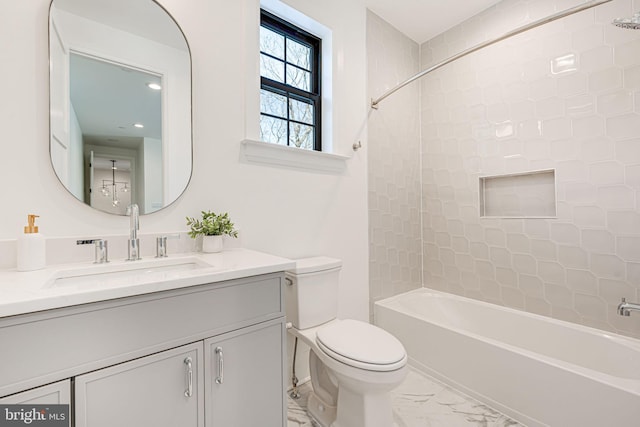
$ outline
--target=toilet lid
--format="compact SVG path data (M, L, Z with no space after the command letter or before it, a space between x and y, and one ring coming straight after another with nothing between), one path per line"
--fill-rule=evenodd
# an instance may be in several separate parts
M398 339L379 327L360 321L348 319L332 323L319 329L316 335L316 342L321 349L330 356L348 365L363 369L378 371L390 371L398 369L405 365L407 359L405 349Z

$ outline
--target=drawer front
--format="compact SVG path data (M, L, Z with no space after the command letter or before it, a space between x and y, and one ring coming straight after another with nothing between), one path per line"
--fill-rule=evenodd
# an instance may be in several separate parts
M71 381L68 379L56 383L43 386L23 392L11 395L0 399L0 404L28 404L35 405L58 404L71 404Z
M196 341L264 321L284 316L282 297L283 274L266 275L124 299L70 308L0 320L0 343L4 343L0 352L0 396L6 395L94 370L159 351Z

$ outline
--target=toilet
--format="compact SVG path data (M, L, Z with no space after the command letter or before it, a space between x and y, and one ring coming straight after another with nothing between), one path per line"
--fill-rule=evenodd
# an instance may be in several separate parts
M342 265L341 260L325 257L314 257L297 260L295 268L286 272L285 301L287 319L291 324L290 333L301 340L310 347L309 362L312 390L308 400L308 413L321 427L394 427L390 392L403 381L407 373L407 354L399 340L379 327L357 320L337 318L339 273Z

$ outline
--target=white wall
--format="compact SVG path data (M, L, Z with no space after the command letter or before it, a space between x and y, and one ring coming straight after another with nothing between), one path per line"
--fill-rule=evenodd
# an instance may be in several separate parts
M258 69L258 1L162 0L162 4L181 26L190 44L193 64L193 111L194 163L192 180L185 193L167 209L141 217L141 233L161 233L186 229L184 217L198 214L202 210L228 211L241 230L242 246L293 258L323 254L343 259L339 314L366 320L368 315L366 148L356 153L347 163L347 170L340 174L326 174L248 164L239 162L240 141L246 138L245 125L247 120L257 120L258 76L251 73ZM5 180L11 176L15 185L2 187L4 203L0 218L0 239L15 239L22 229L28 213L38 213L42 233L49 236L83 236L125 235L128 230L128 218L98 212L79 202L63 188L55 176L49 159L48 54L48 0L35 0L27 2L12 2L0 17L0 36L13 42L3 44L0 50L0 92L4 94L0 109L5 155L0 156L0 170ZM365 7L362 0L345 2L338 0L315 2L299 0L289 3L332 29L334 46L334 150L347 155L355 139L363 139L362 130L366 117ZM246 99L255 99L255 105L248 105Z

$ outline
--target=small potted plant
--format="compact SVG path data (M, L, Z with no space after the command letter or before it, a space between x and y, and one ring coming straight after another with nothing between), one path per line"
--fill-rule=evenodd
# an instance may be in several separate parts
M187 225L191 228L188 233L191 238L196 239L199 235L203 235L203 252L211 253L223 251L223 235L227 235L236 238L238 233L230 219L228 213L218 214L211 211L201 211L202 219L200 220L194 218L186 217Z

